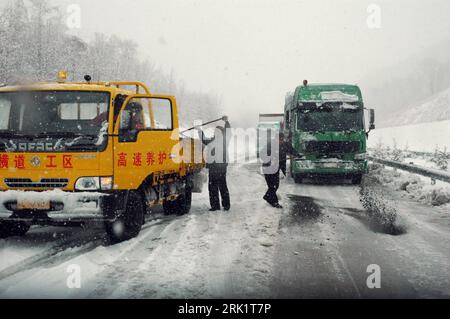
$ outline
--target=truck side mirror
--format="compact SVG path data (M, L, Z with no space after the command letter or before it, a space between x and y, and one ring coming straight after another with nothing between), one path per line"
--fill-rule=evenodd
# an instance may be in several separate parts
M370 128L369 126L370 130L376 129L375 128L375 111L374 109L370 109L369 111L370 117Z

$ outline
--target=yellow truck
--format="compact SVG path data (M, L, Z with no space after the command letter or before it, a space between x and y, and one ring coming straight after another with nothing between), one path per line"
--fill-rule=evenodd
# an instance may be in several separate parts
M107 233L113 242L118 242L138 236L147 214L153 206L162 205L166 214L185 214L190 211L192 192L201 188L199 175L204 166L201 143L195 140L180 137L176 99L171 96L152 94L144 84L137 82L92 82L89 76L85 77L86 82L71 83L65 82L66 75L60 72L58 81L54 82L0 87L0 237L24 235L32 225L63 225L70 226L93 222L103 222Z

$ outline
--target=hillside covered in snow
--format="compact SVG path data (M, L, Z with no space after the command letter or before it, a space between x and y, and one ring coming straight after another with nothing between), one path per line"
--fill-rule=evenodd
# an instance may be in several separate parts
M420 103L411 106L408 110L399 112L394 116L385 122L385 126L398 126L422 123L426 123L439 121L450 120L450 87L445 90Z

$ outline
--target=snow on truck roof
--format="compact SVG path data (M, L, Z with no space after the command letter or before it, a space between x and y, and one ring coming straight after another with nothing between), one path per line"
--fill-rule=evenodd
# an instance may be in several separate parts
M341 84L309 84L306 86L298 86L294 95L298 101L311 102L330 102L334 101L339 102L357 102L362 101L362 95L360 90L357 85Z
M343 92L339 91L324 91L319 94L321 100L324 101L334 101L351 102L355 102L359 101L359 97L357 95L347 94Z
M281 122L260 122L257 124L257 128L280 128L281 126Z

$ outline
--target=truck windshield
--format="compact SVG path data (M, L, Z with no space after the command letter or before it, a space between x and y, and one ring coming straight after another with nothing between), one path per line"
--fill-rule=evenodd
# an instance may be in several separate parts
M316 132L323 132L356 131L363 130L364 128L363 108L357 104L334 102L321 104L311 103L303 104L299 109L297 116L297 129L301 131Z
M73 146L71 140L80 145L93 144L101 145L105 140L101 135L107 132L110 94L106 92L76 91L33 91L31 92L10 92L0 93L0 139L19 139L25 137L54 139L59 138L64 139L64 144Z

